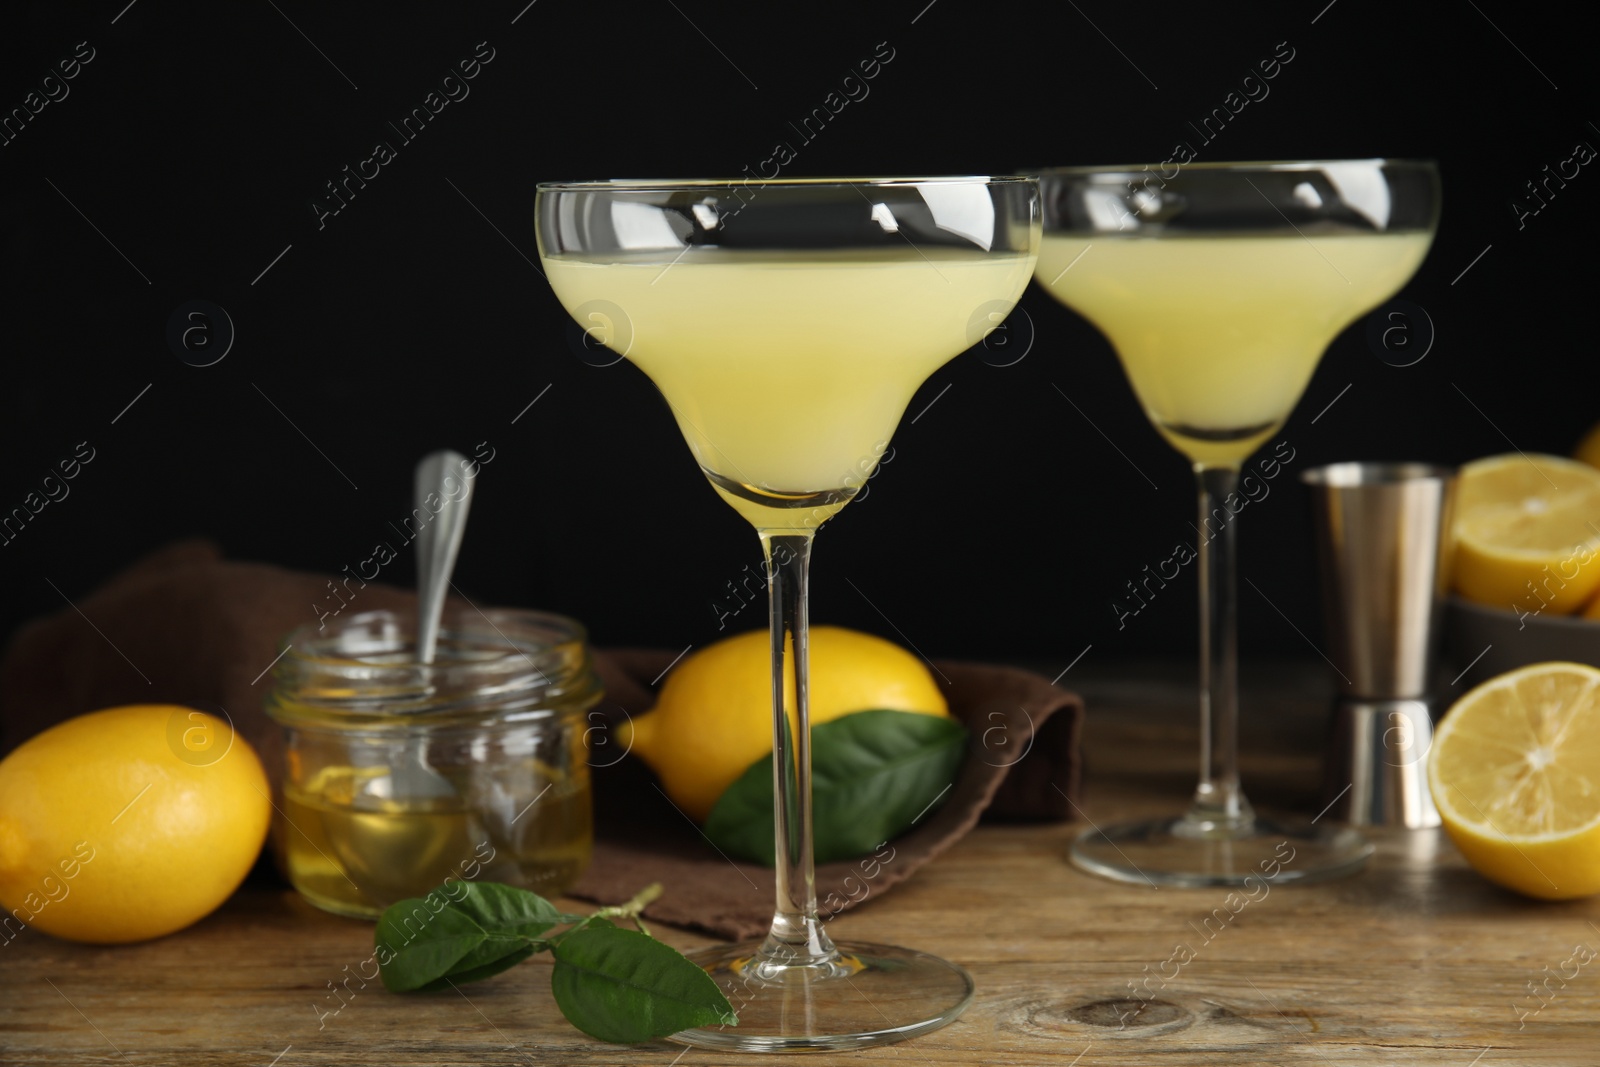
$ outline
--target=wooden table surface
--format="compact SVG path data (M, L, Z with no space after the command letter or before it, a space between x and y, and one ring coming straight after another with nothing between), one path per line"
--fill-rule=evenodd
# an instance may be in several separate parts
M1118 1027L1118 999L1186 942L1227 893L1216 889L1173 890L1117 884L1077 872L1062 857L1076 826L982 827L905 884L832 922L834 935L915 946L965 964L979 984L976 1001L957 1023L913 1041L858 1053L813 1056L807 1062L951 1064L1435 1064L1453 1067L1600 1063L1600 960L1577 968L1573 948L1600 949L1600 899L1554 904L1520 899L1477 878L1440 833L1377 833L1378 853L1363 874L1319 886L1280 886L1243 910L1164 986L1132 1026ZM330 986L371 954L371 925L322 914L285 890L246 888L214 915L185 932L145 945L99 948L59 942L30 929L0 950L0 1063L9 1066L107 1063L236 1065L381 1064L732 1064L762 1059L657 1044L631 1048L595 1043L564 1022L548 994L548 962L535 961L457 993L395 997L371 983L333 1015ZM1096 822L1175 809L1191 788L1196 756L1189 666L1086 667L1071 676L1088 701L1086 814ZM1319 736L1328 693L1319 670L1307 664L1246 666L1243 774L1256 806L1316 811ZM706 942L695 935L657 927L657 935L682 948Z

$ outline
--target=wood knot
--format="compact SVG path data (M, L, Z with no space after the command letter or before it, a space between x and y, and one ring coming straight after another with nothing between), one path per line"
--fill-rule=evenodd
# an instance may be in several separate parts
M1162 1000L1141 1000L1133 998L1119 998L1093 1001L1067 1009L1065 1015L1069 1020L1080 1024L1121 1029L1130 1029L1138 1027L1161 1027L1180 1021L1190 1021L1190 1013L1178 1005Z
M1108 998L1073 1004L1037 1003L1028 1007L1023 1014L1025 1028L1036 1033L1058 1036L1064 1031L1072 1031L1084 1027L1096 1027L1106 1036L1150 1037L1183 1029L1194 1023L1194 1016L1187 1008L1165 1000L1142 1000L1134 998Z

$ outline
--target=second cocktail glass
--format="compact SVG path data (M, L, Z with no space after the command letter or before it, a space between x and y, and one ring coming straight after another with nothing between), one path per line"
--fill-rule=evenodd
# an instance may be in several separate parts
M1060 169L1041 172L1046 225L1036 275L1041 287L1097 325L1111 340L1146 414L1169 443L1192 461L1199 487L1198 563L1201 616L1201 778L1189 810L1180 816L1092 829L1077 838L1070 855L1078 867L1122 881L1184 885L1240 884L1251 876L1272 881L1329 877L1359 868L1372 849L1355 831L1335 826L1271 822L1256 815L1241 791L1238 775L1234 544L1241 464L1286 422L1329 343L1356 318L1390 297L1412 277L1431 245L1439 210L1438 175L1432 163L1376 160Z
M847 1050L912 1037L952 1021L968 1005L974 988L964 969L920 952L867 943L833 942L817 914L812 852L807 667L807 572L814 531L848 502L871 475L912 395L932 371L979 340L1009 312L1032 273L1040 235L1037 182L1032 178L975 178L573 183L540 185L536 216L542 265L559 300L588 333L638 364L662 392L701 469L721 497L756 527L766 556L770 604L776 817L776 911L768 937L691 954L720 983L741 1018L737 1028L708 1028L675 1035L690 1045L751 1051Z

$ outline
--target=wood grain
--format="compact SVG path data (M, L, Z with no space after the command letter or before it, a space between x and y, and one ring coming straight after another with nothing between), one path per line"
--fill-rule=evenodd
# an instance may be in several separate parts
M1106 882L1077 872L1062 860L1075 826L982 827L895 891L835 920L835 934L910 945L962 962L978 980L978 999L958 1023L910 1043L805 1062L916 1062L921 1067L966 1064L1436 1064L1451 1067L1600 1063L1600 959L1533 998L1526 985L1559 973L1577 944L1600 949L1600 900L1552 904L1524 900L1479 880L1439 833L1377 833L1378 855L1363 875L1325 885L1276 887L1205 942L1194 929L1226 896L1219 890L1155 890ZM0 1063L10 1067L73 1064L295 1065L696 1064L752 1060L666 1045L622 1049L593 1042L563 1022L548 995L548 962L536 962L458 992L400 997L350 977L340 1000L331 991L371 955L371 925L324 915L287 891L252 886L189 931L149 944L112 948L72 945L28 930L0 949ZM1192 786L1194 736L1189 671L1142 666L1073 676L1089 702L1085 814L1096 822L1174 808ZM1245 776L1257 806L1317 807L1317 750L1327 692L1314 665L1246 671ZM1158 1000L1122 1027L1130 984L1154 972ZM1169 982L1157 972L1180 941L1197 953ZM706 940L662 927L657 934L683 948Z

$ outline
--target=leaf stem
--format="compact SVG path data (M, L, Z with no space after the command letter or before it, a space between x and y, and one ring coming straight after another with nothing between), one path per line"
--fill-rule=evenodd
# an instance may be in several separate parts
M619 917L631 918L637 922L638 917L646 907L662 895L664 889L660 883L652 883L623 904L603 907L594 912L590 917L600 917L604 918Z

